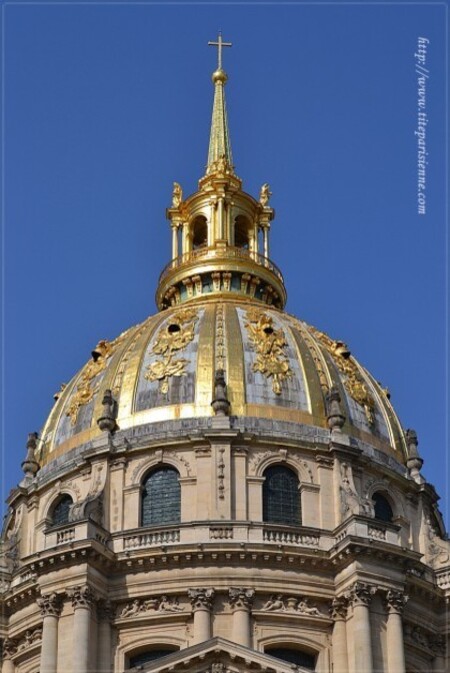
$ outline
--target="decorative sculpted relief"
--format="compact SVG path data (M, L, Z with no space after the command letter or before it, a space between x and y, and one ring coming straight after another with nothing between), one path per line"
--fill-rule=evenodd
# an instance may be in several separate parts
M119 609L118 616L120 618L126 618L146 614L158 612L161 613L171 613L184 611L184 608L179 605L177 598L170 599L165 595L161 595L163 596L144 599L137 599L125 605L123 608Z
M169 387L169 379L173 376L182 376L186 374L186 367L188 360L176 357L176 352L184 349L189 343L193 341L195 334L195 325L198 319L197 312L191 309L183 309L174 314L168 324L164 325L159 331L152 349L152 353L161 357L147 366L145 376L146 379L152 382L159 381L161 394L167 394Z
M357 492L353 478L352 467L343 462L340 467L341 475L340 494L341 492L341 512L344 517L354 514L374 517L374 508L370 499L362 498Z
M362 376L356 363L351 357L350 351L344 342L332 340L328 335L310 327L310 329L314 335L325 347L331 355L338 368L344 377L344 385L351 398L364 408L365 413L368 423L373 425L375 420L374 412L375 402Z
M98 390L99 384L93 384L94 379L105 369L110 358L120 343L122 342L129 330L120 335L114 341L101 340L97 345L92 352L92 358L85 367L82 373L74 394L72 395L66 415L70 417L73 427L76 423L80 407L87 404L91 401Z
M272 595L261 608L261 611L270 612L286 612L302 614L304 615L320 617L324 616L317 607L309 605L308 599L304 598L299 598L291 596L286 598L282 595Z
M264 377L272 379L272 389L275 394L280 395L282 391L282 383L293 375L288 359L284 351L287 345L286 339L282 329L275 329L272 317L261 311L254 309L246 311L246 321L245 325L249 338L257 356L256 361L253 365L253 371L260 372Z
M427 554L429 561L433 567L436 567L448 563L450 556L450 542L440 537L436 528L433 524L431 516L429 512L426 516L425 527L426 534Z

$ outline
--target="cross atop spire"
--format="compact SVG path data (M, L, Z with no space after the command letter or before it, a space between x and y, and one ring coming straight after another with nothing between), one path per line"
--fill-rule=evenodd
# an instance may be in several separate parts
M214 84L214 98L209 146L207 168L207 174L215 173L219 168L221 171L225 170L229 173L233 173L233 165L227 118L225 99L224 86L227 80L227 76L225 72L222 68L222 47L232 47L231 42L224 42L220 31L219 30L218 41L208 41L208 46L216 46L218 49L218 67L211 76Z
M218 70L222 70L222 48L225 47L231 47L233 43L229 42L224 42L222 39L222 35L220 30L218 36L218 40L217 42L211 41L208 42L208 46L217 46L218 48Z

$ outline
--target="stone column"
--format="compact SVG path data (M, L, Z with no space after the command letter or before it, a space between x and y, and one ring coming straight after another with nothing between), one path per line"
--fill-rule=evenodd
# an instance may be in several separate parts
M347 605L347 599L342 596L333 599L331 614L334 621L332 636L332 649L333 673L348 673L347 626L346 628Z
M57 669L58 641L58 622L62 607L61 598L55 593L44 595L37 599L37 603L41 611L43 618L40 669L40 673L56 673Z
M250 616L251 608L254 598L255 593L254 589L238 588L229 588L229 602L233 610L233 618L232 641L249 648L252 646L251 641L251 629Z
M194 618L194 644L200 643L210 639L211 637L211 611L215 593L214 589L208 588L202 588L200 589L189 589L188 594L191 601Z
M17 643L11 639L7 638L3 641L2 652L2 664L1 673L15 673L15 666L12 660L12 656L17 650Z
M111 673L112 669L111 657L112 643L112 628L111 623L114 618L115 606L108 600L103 600L98 603L97 609L98 623L97 667L98 673Z
M74 587L67 592L71 599L74 610L73 625L73 642L74 644L72 673L87 673L90 669L90 641L91 619L91 607L94 597L92 591L88 585Z
M353 616L352 620L354 651L354 669L355 673L373 673L373 663L371 639L370 614L369 609L370 604L375 588L365 583L357 581L353 586L348 596L350 602L353 607Z
M408 598L403 592L397 591L388 591L385 598L385 602L388 614L387 625L387 649L388 673L405 673L405 663L404 644L402 620L402 614Z
M445 636L438 634L433 640L431 644L434 655L433 662L433 673L446 673L447 669L446 664L446 651Z

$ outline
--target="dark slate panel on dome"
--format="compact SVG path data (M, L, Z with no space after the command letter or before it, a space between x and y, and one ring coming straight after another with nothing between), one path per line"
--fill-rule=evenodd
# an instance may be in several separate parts
M289 329L289 325L281 320L276 313L264 310L272 318L275 329L281 329L284 333L287 345L283 350L283 354L287 359L293 376L282 379L281 394L275 393L273 389L273 379L253 370L257 359L256 351L245 326L247 321L245 309L237 308L237 312L243 341L246 394L246 403L275 406L296 409L309 412L310 410L306 385L296 346Z
M141 411L152 408L171 405L193 403L195 402L196 375L199 333L199 329L204 311L200 310L198 314L198 319L195 324L193 340L183 348L174 352L174 360L184 360L183 374L179 376L173 375L167 377L168 390L165 394L162 390L162 384L159 380L151 381L145 377L150 365L162 360L161 355L153 353L153 347L158 337L160 330L165 329L170 321L170 316L151 337L145 351L145 355L141 365L135 399L135 411Z

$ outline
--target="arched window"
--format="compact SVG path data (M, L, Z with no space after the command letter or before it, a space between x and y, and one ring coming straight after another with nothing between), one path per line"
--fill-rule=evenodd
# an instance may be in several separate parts
M244 216L240 215L235 218L235 246L240 248L249 249L250 245L250 231L251 227L247 219Z
M265 480L263 486L263 520L267 522L291 525L299 525L301 522L301 508L299 486L299 481L297 475L290 469L284 466L276 465L266 469L264 473Z
M68 523L69 519L69 514L70 508L73 503L73 501L70 495L65 494L59 498L55 505L54 505L51 517L52 525L56 526L61 525Z
M200 248L206 247L208 243L208 236L207 221L204 216L199 216L195 218L192 224L192 247L194 250Z
M265 652L271 656L275 657L282 660L313 671L315 670L316 660L315 656L307 652L293 648L283 647L271 647L270 649L266 649Z
M168 655L173 652L178 651L178 648L166 647L163 646L157 649L153 649L144 651L129 657L129 668L141 666L150 662Z
M141 519L142 526L160 525L176 523L180 521L180 493L179 474L174 468L166 466L153 471L149 474L144 481L143 485Z
M372 499L374 502L374 506L375 518L382 521L387 522L392 522L394 516L392 508L385 496L378 492L373 494Z

